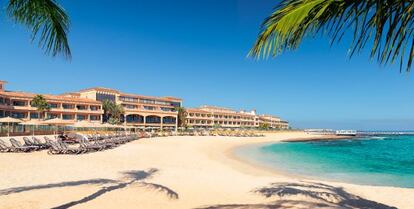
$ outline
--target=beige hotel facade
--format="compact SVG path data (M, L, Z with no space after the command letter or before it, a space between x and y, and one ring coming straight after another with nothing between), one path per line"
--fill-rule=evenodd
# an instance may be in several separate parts
M47 119L58 118L71 122L86 121L99 123L103 122L104 112L102 106L103 101L108 100L120 105L124 108L124 114L120 120L126 125L142 128L169 129L174 130L178 125L178 116L177 107L182 107L182 99L174 97L158 97L124 93L114 89L99 87L95 87L73 92L56 95L41 94L45 97L52 109L44 114ZM289 127L288 123L275 116L267 115L257 115L255 111L237 111L226 108L207 106L203 106L199 108L190 108L186 109L186 121L187 125L197 128L210 128L218 126L225 128L235 128L246 127L251 128L260 127L261 124L268 124L269 128L286 129ZM26 121L35 120L40 120L40 116L36 108L31 106L31 101L38 94L6 90L7 81L0 81L0 118L8 116Z
M154 97L123 93L113 89L98 87L57 95L43 95L52 109L45 114L46 119L59 118L68 122L85 121L100 123L103 121L103 113L102 102L107 99L123 106L125 113L121 120L125 125L148 128L176 129L178 113L174 108L182 106L182 99L171 97ZM26 121L33 120L39 120L40 116L36 108L31 106L31 101L37 94L23 92L9 91L5 90L6 81L0 81L0 117L6 117L8 116Z
M287 121L282 121L279 117L270 115L258 115L255 110L249 111L238 111L227 108L211 106L202 106L198 108L188 108L186 112L186 125L197 128L210 128L214 127L231 128L258 128L265 123L269 128L276 129L288 129L289 125Z

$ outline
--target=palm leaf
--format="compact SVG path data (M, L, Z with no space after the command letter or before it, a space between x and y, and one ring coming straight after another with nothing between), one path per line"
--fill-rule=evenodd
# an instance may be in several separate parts
M50 54L54 56L61 54L70 60L71 56L71 51L69 45L67 36L69 25L69 19L62 7L61 7L53 0L10 0L7 10L9 17L13 20L30 28L32 33L32 41L37 39L40 47L44 49L46 54Z
M349 54L352 57L355 53L359 52L369 44L372 46L370 56L382 64L393 63L399 59L401 71L404 62L406 66L405 70L409 73L414 55L414 6L414 1L404 0L366 0L362 1L358 0L284 0L276 7L274 12L263 22L261 31L252 49L250 51L248 55L257 58L266 58L270 56L274 57L285 51L297 49L305 36L314 36L319 33L331 37L331 43L335 43L341 41L343 36L348 32L352 32L353 36L353 40L350 47ZM410 53L405 53L408 49Z

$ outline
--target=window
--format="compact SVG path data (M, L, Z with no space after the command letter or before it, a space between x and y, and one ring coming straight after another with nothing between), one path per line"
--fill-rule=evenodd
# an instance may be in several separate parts
M39 113L30 113L30 118L33 119L38 119L39 117Z
M75 106L72 104L64 104L62 105L63 109L74 109Z
M100 120L100 116L95 115L91 115L90 117L90 121L91 120L95 121Z
M13 106L26 106L26 102L24 101L13 101L12 105L13 103Z
M173 112L176 110L173 108L169 108L161 107L162 112L163 111Z
M147 110L155 110L156 108L152 106L144 106L144 109Z
M149 123L161 123L161 118L157 116L147 116L146 118L146 122Z
M5 104L5 99L1 97L0 98L0 104Z
M144 121L144 117L140 115L130 115L126 116L126 121L129 123L143 123Z
M11 112L11 115L9 115L13 118L19 118L17 119L25 118L26 117L24 113L18 112Z
M50 108L58 108L58 104L56 103L51 103L49 104Z
M149 104L155 104L155 100L143 99L138 100L142 103Z
M87 106L85 105L78 105L76 106L78 110L87 110Z
M116 98L116 96L115 95L107 94L97 93L96 96L96 100L99 101L104 102L102 101L108 100L114 102L115 102Z
M77 120L79 121L86 120L86 116L84 115L77 115Z
M119 97L120 100L126 102L139 102L139 99L138 98L130 97L120 96L122 97Z
M170 102L170 105L176 107L180 107L181 105L181 103L179 102Z
M163 123L166 124L175 124L176 122L176 118L172 117L164 117L163 119Z
M62 119L65 120L71 120L75 117L72 115L64 114L63 116L62 114Z
M123 105L124 108L129 109L137 109L138 106L134 105Z
M47 119L50 119L59 118L59 115L57 114L47 114Z
M92 111L96 111L100 109L100 106L90 106L90 108Z

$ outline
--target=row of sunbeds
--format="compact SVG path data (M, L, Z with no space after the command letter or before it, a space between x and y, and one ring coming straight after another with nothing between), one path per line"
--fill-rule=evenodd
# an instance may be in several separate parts
M118 135L98 136L83 136L79 139L77 144L70 145L63 141L64 140L59 139L55 141L48 141L48 144L50 144L50 147L48 151L49 154L82 154L101 151L114 148L126 143L136 140L140 138L137 134L126 134L122 135Z
M57 137L53 140L46 136L44 138L44 142L36 137L23 137L24 143L21 142L13 138L9 139L11 145L7 145L4 141L0 139L0 152L30 152L48 149L48 154L81 154L100 151L114 148L131 141L136 140L140 138L146 136L141 134L133 134L118 134L96 135L76 135L76 137L73 144L68 144L64 138L59 138Z

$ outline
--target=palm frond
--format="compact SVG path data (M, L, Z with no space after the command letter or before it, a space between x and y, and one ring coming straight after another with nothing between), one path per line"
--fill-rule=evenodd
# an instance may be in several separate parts
M357 52L359 52L369 44L372 46L370 56L382 64L394 63L396 61L400 61L400 71L406 65L405 71L410 71L414 55L414 1L404 0L366 0L362 1L358 0L284 0L276 7L274 12L263 22L261 31L252 49L250 51L248 55L257 58L266 58L270 56L274 57L285 51L297 49L305 36L314 36L320 33L331 37L331 44L341 41L343 36L348 32L353 32L353 41L350 47L349 54L351 57ZM409 49L409 53L405 52Z
M71 58L71 51L69 45L67 36L69 25L69 18L62 7L57 4L54 0L10 0L7 9L8 14L11 19L30 28L32 33L32 41L37 39L40 47L44 49L46 53L55 56L60 54L69 59Z
M144 182L140 182L140 184L150 189L164 193L170 198L173 199L179 199L179 197L178 193L171 189L165 186L159 184Z

